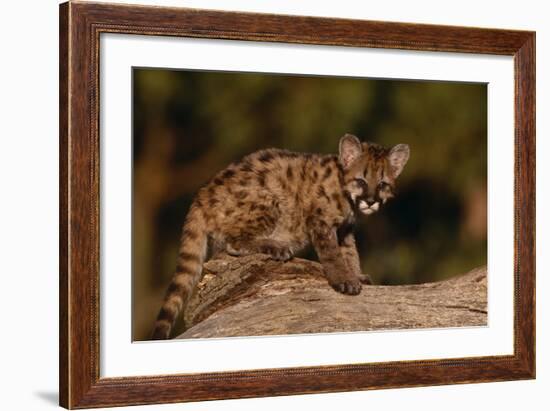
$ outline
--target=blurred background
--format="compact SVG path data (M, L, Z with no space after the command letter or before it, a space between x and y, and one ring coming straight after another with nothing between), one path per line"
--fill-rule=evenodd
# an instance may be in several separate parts
M275 147L304 152L337 153L339 138L346 133L355 134L362 140L375 142L387 146L406 142L411 147L411 157L398 181L396 198L371 217L361 219L356 234L363 272L370 274L376 284L392 285L439 281L487 263L487 89L485 84L391 80L242 73L199 72L133 68L133 335L135 340L147 339L175 267L181 227L194 195L216 172L249 153L262 148ZM315 253L307 249L303 257L316 259Z

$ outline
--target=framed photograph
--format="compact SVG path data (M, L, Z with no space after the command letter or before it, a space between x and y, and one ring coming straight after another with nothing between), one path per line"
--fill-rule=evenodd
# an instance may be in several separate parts
M69 409L526 379L535 378L535 32L198 10L194 9L70 2L60 5L60 405Z

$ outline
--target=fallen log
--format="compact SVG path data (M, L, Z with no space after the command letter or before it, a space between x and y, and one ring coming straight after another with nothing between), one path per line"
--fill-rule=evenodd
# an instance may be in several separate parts
M415 285L385 286L372 285L364 287L359 296L348 296L336 292L328 285L319 263L296 258L286 262L275 261L264 255L259 254L239 258L226 256L209 261L205 264L203 277L191 299L185 317L186 331L176 338L197 338L295 334L421 328L434 328L482 326L487 324L487 267L480 267L448 280Z

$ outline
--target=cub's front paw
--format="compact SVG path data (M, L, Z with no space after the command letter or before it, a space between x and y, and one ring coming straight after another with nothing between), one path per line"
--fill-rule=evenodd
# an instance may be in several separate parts
M339 280L330 283L334 290L347 295L356 295L360 294L362 287L360 280Z

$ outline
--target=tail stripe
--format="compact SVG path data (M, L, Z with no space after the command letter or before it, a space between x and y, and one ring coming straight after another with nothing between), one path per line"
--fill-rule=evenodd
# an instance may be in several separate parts
M163 306L160 311L157 317L157 321L166 321L170 323L175 319L176 314L175 312L170 310L167 306Z
M167 290L167 294L170 295L182 295L186 290L185 286L177 282L173 281L174 282L171 282Z
M189 261L180 261L177 266L176 268L176 272L175 276L189 275L194 276L196 270L200 268L201 263L200 265L198 262L192 263Z
M184 251L180 251L178 256L180 260L188 261L191 262L191 261L195 262L199 262L201 259L199 255Z
M197 239L198 235L195 231L188 228L184 228L182 235L182 237L186 240L192 240L190 241Z

